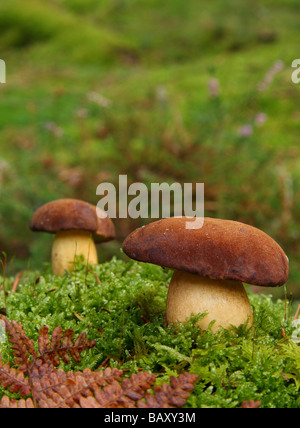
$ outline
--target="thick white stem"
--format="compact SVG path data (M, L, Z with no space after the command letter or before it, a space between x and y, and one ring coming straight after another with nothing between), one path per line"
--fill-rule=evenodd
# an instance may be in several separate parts
M96 247L93 238L89 232L81 231L63 231L57 233L52 248L52 260L53 274L61 276L67 271L71 271L74 266L75 257L81 255L91 264L98 264L98 257Z
M238 326L247 322L249 328L252 324L252 311L246 291L242 282L227 280L215 280L180 271L175 271L171 280L169 287L167 299L167 311L166 315L168 323L173 323L184 322L193 314L208 312L207 315L197 323L201 329L207 329L210 322L216 320L211 331L216 332L221 326L228 329L232 326Z

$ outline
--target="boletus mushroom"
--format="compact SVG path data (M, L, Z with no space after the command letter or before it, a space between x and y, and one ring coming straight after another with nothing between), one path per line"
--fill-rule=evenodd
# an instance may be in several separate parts
M253 321L252 310L243 283L272 287L283 285L287 281L289 272L289 264L288 259L281 247L267 234L256 228L236 221L208 218L204 218L203 227L195 229L187 229L186 224L189 219L185 217L173 217L153 222L134 231L125 240L123 244L123 250L129 257L136 260L155 264L175 270L168 288L166 316L168 323L174 323L183 322L193 314L207 313L197 324L203 329L207 329L212 320L216 322L212 325L212 331L216 331L221 327L228 329L232 327L247 323L247 327L251 326Z
M30 227L32 231L52 233L56 235L52 248L52 261L53 273L60 276L73 268L75 256L82 255L91 264L98 264L98 255L95 243L108 241L115 238L115 228L110 218L104 215L100 218L97 214L97 207L86 202L75 199L59 199L46 204L39 208L33 216L30 223Z

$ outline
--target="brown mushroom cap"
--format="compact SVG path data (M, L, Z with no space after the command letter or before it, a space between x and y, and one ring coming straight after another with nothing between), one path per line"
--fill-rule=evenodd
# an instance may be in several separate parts
M33 216L30 223L30 227L32 231L41 231L51 233L56 233L60 231L79 230L88 231L92 233L96 242L101 242L110 240L115 238L115 229L111 220L108 216L104 218L99 218L97 215L96 206L76 199L59 199L46 204L38 209Z
M186 222L192 219L173 217L156 221L134 231L126 238L123 244L123 250L129 257L136 260L150 263L215 279L237 280L245 283L271 287L283 285L287 281L289 273L289 264L287 256L281 248L269 235L254 227L235 221L209 218L205 218L203 227L198 229L186 229Z

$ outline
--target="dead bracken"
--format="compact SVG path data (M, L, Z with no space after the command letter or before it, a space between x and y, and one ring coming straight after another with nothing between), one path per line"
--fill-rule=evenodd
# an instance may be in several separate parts
M190 373L181 374L176 378L171 375L170 384L155 385L156 376L145 371L134 374L129 378L125 378L122 370L107 368L102 371L93 372L89 368L77 373L56 368L60 363L60 357L65 363L70 363L70 356L76 361L81 361L80 353L95 346L95 341L89 342L83 333L73 343L74 333L69 329L63 333L61 328L56 328L52 335L50 344L48 334L48 329L45 325L40 331L38 342L39 346L39 353L34 349L33 342L26 335L21 325L14 321L10 322L7 318L2 317L13 350L14 360L13 364L16 368L9 364L3 364L0 354L0 385L14 393L19 392L22 398L18 400L3 396L0 403L0 408L130 408L137 407L141 408L182 407L193 388L198 376Z

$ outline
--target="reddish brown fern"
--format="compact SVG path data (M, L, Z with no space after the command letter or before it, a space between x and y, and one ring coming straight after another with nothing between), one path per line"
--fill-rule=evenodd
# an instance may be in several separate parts
M17 400L4 396L0 402L0 408L106 408L163 407L182 407L194 386L197 376L187 373L170 378L170 385L164 383L160 386L155 386L156 376L147 372L132 374L130 378L125 378L122 370L107 368L105 370L96 372L86 369L82 372L67 372L57 368L61 359L69 365L70 357L77 362L81 361L81 352L95 346L95 341L89 342L84 332L74 342L74 333L71 329L63 332L60 326L53 331L50 341L47 326L42 327L39 333L37 352L34 346L33 341L27 337L22 327L15 321L10 322L3 316L3 321L12 347L14 359L13 366L4 364L0 355L0 385L13 393L17 392L24 398Z
M242 404L242 406L240 407L245 408L259 408L261 404L261 401L257 401L252 400L248 401L243 401Z

